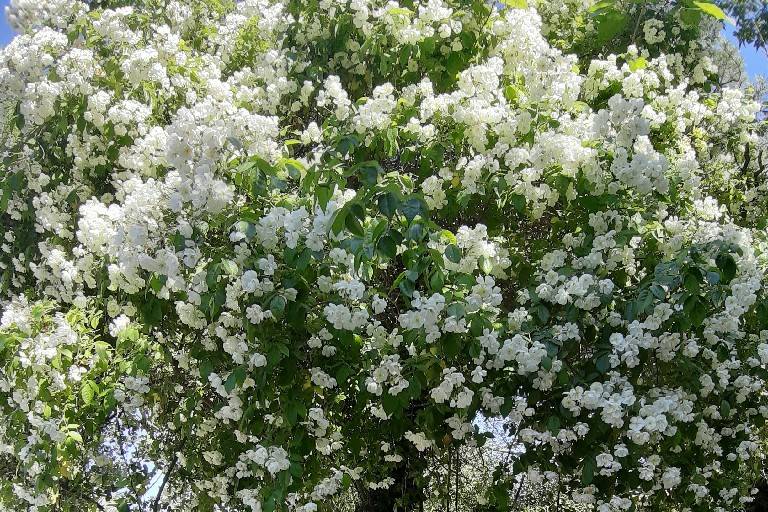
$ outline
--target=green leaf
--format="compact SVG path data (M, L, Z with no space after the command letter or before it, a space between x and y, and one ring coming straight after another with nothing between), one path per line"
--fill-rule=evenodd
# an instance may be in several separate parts
M328 203L333 193L333 186L319 185L316 189L316 195L318 203L322 210L325 211Z
M698 270L694 269L693 271L689 272L685 275L684 282L684 286L686 290L693 294L698 294L700 287Z
M398 7L391 7L387 12L391 15L396 16L394 15L399 15L409 17L414 13L412 11L406 8Z
M406 235L408 239L416 241L421 241L424 236L424 228L421 223L415 222L408 228Z
M149 296L148 300L141 305L140 307L145 325L152 326L159 324L163 317L162 305L161 301L152 296Z
M74 431L70 431L67 433L67 437L80 444L82 444L83 440L82 436L79 432L72 430Z
M94 381L90 380L86 380L81 384L80 394L86 406L92 403L95 396L99 391L98 385Z
M453 302L446 307L446 313L450 316L457 318L457 319L462 318L466 315L466 310L465 305L460 302Z
M298 463L292 462L289 469L291 475L295 478L300 478L303 473L303 465ZM347 474L344 475L347 476Z
M416 198L411 198L406 201L400 205L399 209L403 214L406 218L408 222L411 222L415 217L419 215L423 215L424 208L423 207L423 203L420 199Z
M238 275L239 271L237 264L233 261L228 259L223 259L221 262L221 269L228 274L232 276Z
M354 371L350 365L346 364L342 364L338 369L335 374L336 379L338 384L341 385L345 384L349 378L349 377L353 375Z
M220 263L216 263L210 264L206 270L206 283L209 289L215 289L217 285L218 281L219 274L220 268Z
M445 277L442 271L438 269L430 276L430 288L435 291L441 292L445 284Z
M414 282L408 279L402 279L398 285L399 289L408 297L412 297L415 290L415 286Z
M445 66L447 71L451 76L455 75L462 70L463 66L467 63L465 58L462 52L452 52L448 57Z
M702 11L707 14L719 20L725 20L727 17L720 7L712 3L695 1L693 3Z
M721 402L721 414L723 418L727 418L730 416L731 408L729 401L725 399L724 398Z
M287 302L285 298L281 295L277 295L273 297L270 303L270 309L272 313L278 316L282 314L286 308Z
M360 222L356 216L348 214L345 219L345 225L348 230L353 234L359 237L364 237L365 233L363 228Z
M151 366L151 361L146 355L142 354L138 354L134 360L134 365L136 369L141 371L145 373L148 372Z
M547 427L549 431L556 435L559 432L561 424L560 419L556 416L550 416L547 422Z
M445 252L445 257L450 261L457 264L461 261L462 257L461 251L455 244L451 244L446 247Z
M412 398L417 399L420 397L423 390L422 382L419 378L423 379L423 375L417 374L409 379L409 385L408 389L409 393Z
M615 37L623 31L628 23L629 19L626 14L612 10L598 16L597 31L597 39L599 43L606 43Z
M286 407L286 416L290 425L295 425L300 417L305 417L307 413L306 406L302 403L298 401L290 401Z
M684 314L686 314L690 321L694 326L700 326L706 318L707 314L707 309L706 305L698 295L691 295L685 300L683 310Z
M399 202L393 193L389 192L383 194L378 197L378 205L380 212L384 215L389 218L393 217L398 207Z
M605 373L611 368L610 359L610 354L607 353L600 356L596 361L596 367L600 373Z
M452 358L458 355L461 349L461 340L459 336L455 333L447 333L443 338L442 342L442 346L445 354L447 358Z
M688 27L697 27L701 21L702 13L701 9L691 8L684 8L680 10L680 18L684 25Z
M527 9L528 5L527 0L501 0L501 3L507 6L512 8L523 9Z
M358 172L360 173L361 179L366 185L371 186L375 185L377 182L379 173L383 171L378 161L369 161L358 165Z
M630 70L634 72L641 69L645 69L647 67L648 63L646 59L642 57L638 57L630 62L629 65Z
M346 217L348 216L349 210L345 208L343 208L335 212L334 217L331 228L332 232L337 236L342 231L345 225Z
M394 239L389 235L385 235L379 239L377 245L377 249L379 253L389 259L394 259L396 256L397 245Z
M394 396L387 392L386 392L381 396L382 404L384 409L387 414L393 414L397 412L401 409L401 405L398 397Z
M213 363L210 358L205 358L200 361L199 365L199 369L200 375L202 379L207 381L208 377L213 371Z
M398 138L398 129L394 126L387 128L386 132L385 145L385 149L388 156L392 157L396 155L399 149Z
M230 392L238 386L242 384L245 380L247 374L246 367L241 365L236 368L229 376L225 382L224 387L227 392Z
M737 275L738 268L734 258L731 254L722 251L716 258L716 264L722 275L723 282L727 284Z
M112 348L109 344L103 341L97 341L95 345L95 350L99 358L104 361L108 360L110 356L109 351Z
M228 141L238 150L242 149L243 147L242 143L241 142L238 138L230 136L229 136L225 138Z
M591 6L588 10L588 12L592 13L615 9L616 5L616 0L600 0Z
M346 155L355 149L359 145L360 141L356 136L352 135L348 135L341 138L337 144L336 148L342 155Z
M303 171L305 170L304 165L300 162L294 159L286 158L280 160L280 163L287 172L292 179L300 179Z
M267 190L266 175L261 169L257 169L252 171L250 185L250 191L253 197L257 197L265 195Z

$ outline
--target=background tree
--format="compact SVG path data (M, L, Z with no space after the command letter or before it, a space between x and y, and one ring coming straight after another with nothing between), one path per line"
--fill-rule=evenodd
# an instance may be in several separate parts
M721 0L717 3L736 21L737 29L735 33L740 42L753 45L756 48L761 49L768 53L768 4L759 0Z

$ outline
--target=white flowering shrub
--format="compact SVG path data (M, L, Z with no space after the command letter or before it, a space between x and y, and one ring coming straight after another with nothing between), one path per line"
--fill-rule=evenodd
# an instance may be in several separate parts
M700 28L719 14L712 4L685 1L665 8L569 0L496 5L479 0L318 0L145 0L134 3L12 0L8 16L20 35L0 52L0 91L9 108L2 141L0 291L0 509L38 511L331 511L333 498L354 490L361 510L413 510L427 495L430 457L489 439L479 424L492 417L518 445L518 456L494 469L476 510L508 511L520 476L601 512L675 507L679 511L731 511L750 501L764 457L759 441L768 413L767 191L757 104L740 89L717 89Z

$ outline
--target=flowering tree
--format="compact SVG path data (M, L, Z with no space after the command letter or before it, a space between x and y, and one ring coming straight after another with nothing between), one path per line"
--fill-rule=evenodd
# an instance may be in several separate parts
M8 108L3 132L0 363L0 509L39 511L330 511L329 499L353 490L362 511L419 509L429 485L429 457L488 440L479 423L491 417L521 446L520 455L497 465L476 510L501 511L511 508L519 479L555 487L564 497L603 512L674 506L681 511L738 510L749 498L764 456L758 440L768 413L768 304L766 296L768 198L757 105L741 89L720 89L702 32L722 14L709 2L674 3L509 0L500 6L480 0L349 0L155 0L102 2L13 0L8 17L21 34L0 53L0 89Z

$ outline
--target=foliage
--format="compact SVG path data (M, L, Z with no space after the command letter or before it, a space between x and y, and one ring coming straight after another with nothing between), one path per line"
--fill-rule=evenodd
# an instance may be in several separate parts
M718 3L727 13L735 19L737 27L735 34L741 43L751 44L756 48L768 52L768 4L760 0L720 0Z
M759 477L768 398L767 199L759 106L742 89L721 88L706 42L707 29L722 13L709 2L623 3L574 0L511 2L500 8L480 0L401 1L195 0L132 3L14 0L9 15L21 34L0 53L0 91L10 105L8 126L3 130L0 363L0 506L14 510L334 511L334 499L354 493L360 510L413 509L446 493L439 462L492 442L516 442L515 456L497 460L479 479L476 511L508 511L521 479L596 510L733 510L743 505ZM485 420L502 424L500 435L479 428Z

